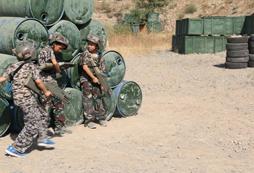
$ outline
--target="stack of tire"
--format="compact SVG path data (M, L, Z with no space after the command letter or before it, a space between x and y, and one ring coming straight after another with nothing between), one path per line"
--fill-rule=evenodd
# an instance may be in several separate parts
M250 38L249 36L249 58L248 67L254 67L254 34L251 34Z
M226 57L225 68L232 69L238 69L245 68L248 66L249 58L248 39L250 38L247 36L244 36L240 37L231 37L227 38L226 51Z

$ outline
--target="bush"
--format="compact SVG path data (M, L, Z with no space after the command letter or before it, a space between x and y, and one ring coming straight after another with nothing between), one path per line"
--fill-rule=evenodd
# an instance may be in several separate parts
M189 4L185 10L186 15L187 14L191 14L197 11L197 9L196 5L191 3L192 4Z
M111 12L112 10L109 4L104 2L102 2L99 8L101 10L105 11L107 13Z
M178 16L178 20L180 20L184 18L185 14L183 13L178 13L177 16Z

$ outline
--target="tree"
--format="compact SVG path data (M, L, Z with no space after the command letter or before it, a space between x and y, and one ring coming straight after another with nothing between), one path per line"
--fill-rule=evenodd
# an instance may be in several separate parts
M134 0L135 5L134 9L131 10L131 14L135 15L134 16L134 23L146 22L149 14L150 14L154 12L157 12L165 15L166 11L163 7L167 6L169 4L168 0Z

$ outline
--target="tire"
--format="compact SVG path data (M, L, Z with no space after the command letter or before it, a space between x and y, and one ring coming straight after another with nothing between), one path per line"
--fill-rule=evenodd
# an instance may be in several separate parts
M245 57L249 55L249 50L247 49L243 50L232 51L234 50L225 52L227 53L227 57L232 58L236 57L240 58L241 57Z
M249 61L248 63L248 67L254 67L254 61Z
M254 54L249 54L249 61L254 61Z
M251 34L250 39L249 37L249 41L254 41L254 34Z
M229 62L225 62L225 68L232 69L237 69L246 68L248 65L248 63L239 63Z
M241 37L228 37L227 39L227 43L248 43L249 37L250 36L243 36Z
M248 43L227 43L226 46L226 50L233 50L231 51L238 50L243 50L248 49Z
M229 62L243 63L247 63L249 60L249 56L245 56L247 57L233 58L226 57L226 61Z
M254 49L254 41L250 41L249 44L249 49Z
M249 49L249 54L254 54L254 49Z

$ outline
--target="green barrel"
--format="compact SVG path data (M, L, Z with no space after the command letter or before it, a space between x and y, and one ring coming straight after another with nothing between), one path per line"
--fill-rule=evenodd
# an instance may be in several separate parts
M37 53L38 55L41 50L41 49L48 45L48 31L46 27L39 21L36 19L29 19L14 17L0 17L0 53L2 53L12 55L12 49L16 47L19 43L25 40L31 40L36 44L37 48Z
M61 89L64 89L67 85L68 79L67 75L67 71L63 70L61 70L61 73L56 73L56 78L58 85Z
M64 3L63 0L56 0L58 1L50 0L43 0L39 1L35 0L0 0L0 16L4 16L21 17L35 18L41 21L44 25L49 26L54 24L60 20L62 16L64 11L63 7Z
M17 58L14 56L4 54L0 54L0 76L2 76L4 72L7 68L10 65L16 62L18 62ZM12 100L12 81L10 84L7 80L1 83L0 84L0 95L6 99L8 100Z
M87 23L82 25L78 26L80 31L81 37L81 47L82 51L86 50L87 46L87 42L86 39L88 34L91 33L99 35L105 42L104 46L98 51L103 52L105 49L107 41L107 35L106 30L102 23L97 20L93 19L90 19Z
M11 103L12 107L11 105L12 114L12 118L10 128L11 129L14 131L19 132L23 129L24 125L24 115L23 113L16 105L12 104Z
M90 20L93 14L94 10L94 1L92 0L64 0L64 19L67 19L74 23L78 25L84 24Z
M7 131L11 123L11 111L9 103L4 98L0 98L0 137Z
M72 60L75 55L79 52L81 43L81 39L80 32L76 25L69 21L65 20L62 20L56 24L49 29L49 33L51 33L55 35L62 35L68 39L70 43L67 49L62 51L61 53L56 54L56 57L63 60L64 61L68 61Z
M116 109L116 107L117 101L116 96L114 92L112 92L112 94L110 98L103 97L103 104L106 112L105 115L106 120L109 121L112 117Z
M114 89L114 93L115 93L117 100L117 108L115 113L114 114L114 115L129 116L135 115L138 111L141 106L142 100L142 93L141 89L138 84L132 81L123 81L119 86Z
M65 92L67 92L70 96L70 101L69 103L64 105L64 110L66 121L66 126L73 126L80 125L84 120L84 114L83 116L84 111L82 105L82 93L80 90L73 88L71 88L67 87L66 89L65 87Z
M75 63L75 66L70 68L68 68L67 73L68 79L70 86L74 87L72 88L80 89L80 77L82 69L81 65L80 67L79 64L79 58L81 54L80 52L79 54L78 54L73 58L71 62Z
M119 52L112 50L108 50L110 51L105 51L103 52L103 56L105 60L107 75L107 79L112 89L113 88L114 88L121 83L125 75L126 69L125 63L123 58Z

